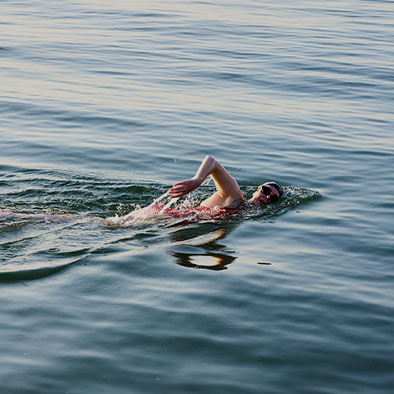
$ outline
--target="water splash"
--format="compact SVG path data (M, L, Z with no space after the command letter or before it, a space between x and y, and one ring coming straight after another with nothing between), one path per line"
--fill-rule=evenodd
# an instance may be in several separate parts
M176 205L176 203L178 200L178 198L173 198L175 199L170 199L170 201L166 203L160 211L160 214L164 213L166 209L170 208L171 206Z
M165 192L146 207L140 208L142 207L137 206L135 210L133 210L129 213L123 216L116 215L112 217L107 218L102 221L104 225L108 226L109 228L128 227L134 224L139 223L154 222L157 217L166 206L174 203L170 200L167 204L162 204L169 196L168 192Z

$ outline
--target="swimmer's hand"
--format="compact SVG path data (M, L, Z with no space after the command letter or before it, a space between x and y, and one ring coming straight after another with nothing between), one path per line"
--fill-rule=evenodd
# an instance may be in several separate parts
M172 199L173 198L179 198L191 192L197 188L201 185L203 181L200 178L194 177L193 178L179 182L175 183L168 191L168 194L170 194Z

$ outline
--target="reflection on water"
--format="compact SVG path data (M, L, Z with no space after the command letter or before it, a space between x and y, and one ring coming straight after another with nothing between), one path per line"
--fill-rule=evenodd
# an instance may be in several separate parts
M170 236L171 242L167 251L174 257L176 264L190 268L197 268L208 269L217 271L227 269L227 266L236 260L235 251L227 249L226 245L220 244L216 241L222 239L234 229L235 225L230 224L223 225L217 229L207 232L206 226L200 226L200 228L193 228L194 231L180 230Z
M219 253L208 252L205 254L194 253L190 253L172 252L172 254L175 259L176 264L186 267L191 268L200 268L214 270L218 271L222 270L227 269L227 265L231 264L236 258L236 257L231 256Z

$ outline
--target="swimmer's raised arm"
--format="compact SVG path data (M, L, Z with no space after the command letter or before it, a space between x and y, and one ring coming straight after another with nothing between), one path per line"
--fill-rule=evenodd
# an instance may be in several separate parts
M201 164L193 178L183 181L175 183L168 191L172 198L179 198L189 193L199 187L209 175L213 178L217 191L215 194L203 202L202 205L211 207L216 206L227 206L232 204L236 200L242 199L243 197L238 184L235 180L220 163L211 156L207 155Z

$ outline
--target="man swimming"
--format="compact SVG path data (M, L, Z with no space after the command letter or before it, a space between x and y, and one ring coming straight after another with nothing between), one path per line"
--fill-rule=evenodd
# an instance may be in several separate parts
M207 208L216 208L228 210L236 210L249 204L256 205L267 204L277 202L284 192L282 186L275 182L267 182L258 187L251 199L245 200L243 195L237 182L218 161L208 154L202 162L195 175L190 179L175 183L168 191L172 198L179 198L189 193L199 187L209 175L214 181L217 191L211 196L202 202L200 205Z
M277 202L283 193L282 186L275 182L267 182L258 187L251 199L245 200L237 182L218 161L211 156L207 155L192 178L176 183L164 194L148 206L137 209L124 216L116 216L105 219L97 218L92 219L111 227L128 226L141 221L145 222L153 219L166 218L184 219L189 222L217 218L236 213L241 209L251 205L255 206ZM169 196L173 199L178 199L198 188L208 176L211 176L217 189L215 193L203 201L197 208L171 208L172 203L164 204L162 200ZM64 214L58 215L14 213L9 210L1 210L0 219L24 218L30 220L42 221L47 222L77 220L76 216Z
M249 200L245 200L243 195L237 182L218 161L211 156L207 155L192 178L176 183L164 194L151 203L149 206L135 210L124 216L105 219L106 224L112 226L126 226L131 225L141 220L167 219L170 218L189 223L202 220L208 220L225 217L225 216L235 214L240 210L249 206L255 206L277 202L283 193L282 186L275 182L267 182L260 186ZM216 188L216 192L208 198L201 202L199 206L193 208L171 207L176 200L190 193L201 185L208 176L211 176L214 181ZM170 196L172 200L168 203L164 203L165 198Z

